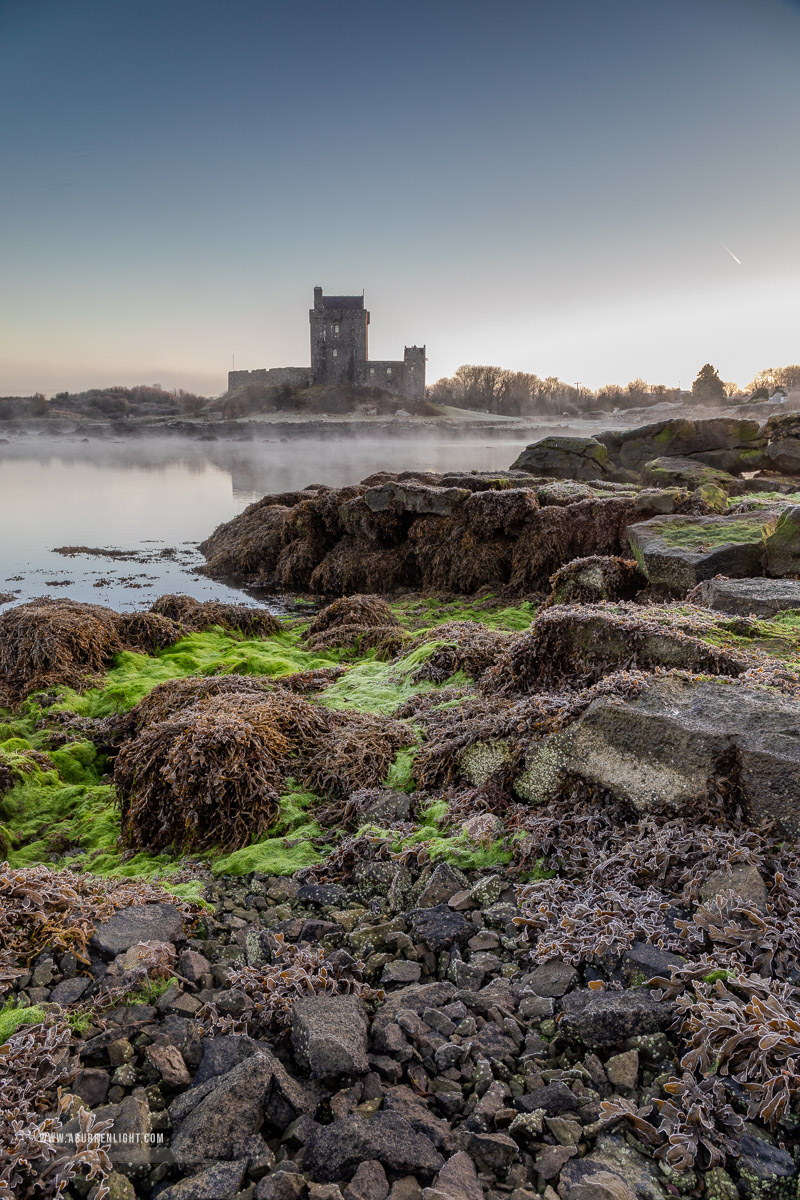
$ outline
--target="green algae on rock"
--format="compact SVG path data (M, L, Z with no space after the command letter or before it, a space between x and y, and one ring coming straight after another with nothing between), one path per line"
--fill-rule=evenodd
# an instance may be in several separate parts
M734 473L756 469L765 464L763 454L767 440L757 420L734 417L722 417L699 420L677 417L633 429L601 433L598 438L607 448L612 460L624 468L638 471L648 462L660 457L690 457L724 471Z
M651 584L664 586L674 592L684 594L702 580L721 573L730 577L746 577L763 574L766 541L778 524L779 514L774 508L750 513L741 513L734 516L707 516L695 517L676 515L662 516L628 526L627 535L634 557Z
M662 487L677 486L693 490L712 484L730 495L746 490L746 482L728 473L691 458L676 456L662 456L646 463L642 471L646 482Z
M573 480L592 480L614 476L614 467L610 461L607 447L592 437L548 436L526 447L512 465L511 470L526 470L533 474Z
M766 554L766 574L773 577L796 576L800 570L800 505L791 505L781 511L774 528L766 540L765 550Z

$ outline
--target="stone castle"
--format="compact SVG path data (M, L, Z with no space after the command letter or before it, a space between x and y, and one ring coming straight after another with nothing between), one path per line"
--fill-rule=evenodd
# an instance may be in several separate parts
M309 310L311 350L311 366L233 371L228 373L228 391L250 384L277 386L306 387L317 384L327 386L346 384L360 387L375 386L409 399L423 399L425 392L425 346L405 347L403 360L370 360L368 356L368 330L370 315L364 304L364 296L324 296L322 287L314 287L314 307Z

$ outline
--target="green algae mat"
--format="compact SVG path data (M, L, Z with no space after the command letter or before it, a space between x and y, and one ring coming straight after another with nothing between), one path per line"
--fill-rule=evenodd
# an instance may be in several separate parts
M0 713L0 853L14 868L42 864L90 870L100 875L159 877L172 892L189 900L201 897L202 881L186 876L212 874L286 874L317 863L331 849L315 816L323 798L288 781L274 823L265 836L236 851L212 850L195 858L181 854L133 852L120 847L120 811L106 753L76 727L129 711L158 684L188 676L249 675L278 680L297 673L344 665L349 669L317 695L315 703L336 710L388 715L410 697L470 684L462 671L437 684L415 680L415 673L443 643L435 638L436 627L455 620L478 622L491 629L512 632L527 628L536 612L530 603L506 607L491 596L465 603L416 597L391 608L408 634L428 633L431 639L393 662L378 661L372 651L338 649L313 652L303 646L307 621L293 619L277 636L250 639L219 629L190 634L174 645L151 655L122 651L100 685L80 694L68 688L30 698L17 711ZM510 856L499 846L476 846L460 831L445 835L439 827L445 811L430 807L411 836L393 838L395 848L425 843L432 859L448 858L467 868L503 863ZM384 780L385 787L412 792L415 744L398 750ZM65 717L77 728L72 741ZM364 828L364 836L377 835L378 829ZM380 830L380 837L392 836L392 830Z

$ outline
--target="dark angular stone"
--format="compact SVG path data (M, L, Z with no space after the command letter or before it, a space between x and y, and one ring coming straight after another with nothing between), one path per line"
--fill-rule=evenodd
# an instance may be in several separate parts
M451 982L435 982L428 984L413 984L390 993L384 1002L378 1009L372 1023L371 1031L375 1048L378 1052L387 1051L392 1052L387 1042L388 1030L391 1028L400 1032L396 1024L397 1013L406 1008L420 1015L427 1007L436 1008L448 1003L455 995L456 989Z
M203 1053L199 1068L192 1082L192 1088L200 1086L211 1079L225 1074L243 1060L263 1050L260 1044L245 1035L231 1034L203 1040Z
M327 936L341 934L342 930L340 925L335 922L331 922L320 919L309 919L303 922L299 940L316 944Z
M88 1106L92 1108L105 1103L108 1093L111 1081L109 1073L103 1069L87 1068L79 1072L72 1086L71 1090L85 1102Z
M248 1166L248 1159L243 1159L238 1161L217 1163L159 1192L159 1200L233 1200L243 1185Z
M407 1120L395 1113L378 1112L370 1121L358 1114L343 1117L320 1129L310 1140L304 1151L304 1169L312 1179L321 1182L331 1182L351 1177L360 1163L368 1159L377 1159L387 1170L429 1176L441 1168L445 1162L429 1138L414 1131Z
M669 977L671 968L684 965L685 960L675 954L645 942L636 942L622 955L621 966L622 972L629 985L645 984L655 977Z
M795 1195L798 1169L790 1154L764 1138L748 1131L738 1138L738 1157L734 1160L739 1174L739 1187L744 1196L759 1200L787 1200Z
M519 1154L519 1146L508 1134L462 1131L459 1139L469 1156L477 1163L478 1167L494 1174L503 1174Z
M561 1081L554 1081L545 1086L524 1094L516 1099L516 1105L521 1111L529 1113L542 1108L548 1116L553 1117L568 1111L575 1111L577 1107L577 1099L569 1087Z
M474 932L474 926L461 914L452 910L445 903L432 908L416 910L412 917L412 936L426 945L435 953L445 950L455 942L463 945Z
M351 1182L344 1192L344 1200L385 1200L389 1193L389 1185L384 1168L379 1161L372 1159L361 1163L358 1168Z
M103 954L115 957L138 943L154 940L173 943L184 939L184 923L182 914L174 905L162 903L143 905L135 905L120 909L108 920L98 926L91 940L93 946Z
M597 991L583 989L565 995L561 1003L562 1015L559 1030L562 1034L574 1036L590 1048L618 1046L631 1037L665 1031L671 1024L674 1011L673 1004L655 1001L648 991L641 989L621 991Z
M578 981L578 973L574 967L558 959L554 959L542 964L524 978L524 987L539 996L555 998L563 996Z
M177 1163L183 1168L197 1167L219 1160L232 1160L251 1155L253 1135L257 1135L264 1121L263 1109L273 1075L271 1058L259 1053L244 1060L216 1080L212 1090L183 1118L172 1138L171 1149ZM174 1123L178 1111L173 1104L170 1112Z
M304 884L298 890L296 896L298 903L309 906L322 907L334 907L344 904L348 899L346 889L334 884Z
M367 1022L362 1001L355 995L328 996L320 995L296 1001L292 1010L292 1044L298 1059L310 1072L315 1079L333 1075L363 1073L369 1070L367 1055Z
M55 1003L66 1006L75 1002L82 996L93 981L83 975L63 980L52 988L49 997L50 1003Z
M452 896L468 887L468 883L464 875L446 863L440 863L434 869L419 897L418 904L421 909L430 908L445 904Z

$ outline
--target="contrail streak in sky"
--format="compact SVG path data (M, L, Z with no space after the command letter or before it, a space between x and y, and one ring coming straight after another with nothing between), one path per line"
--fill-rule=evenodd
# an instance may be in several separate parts
M734 260L738 265L742 265L741 261L730 249L725 243L721 243L723 247L727 252Z

